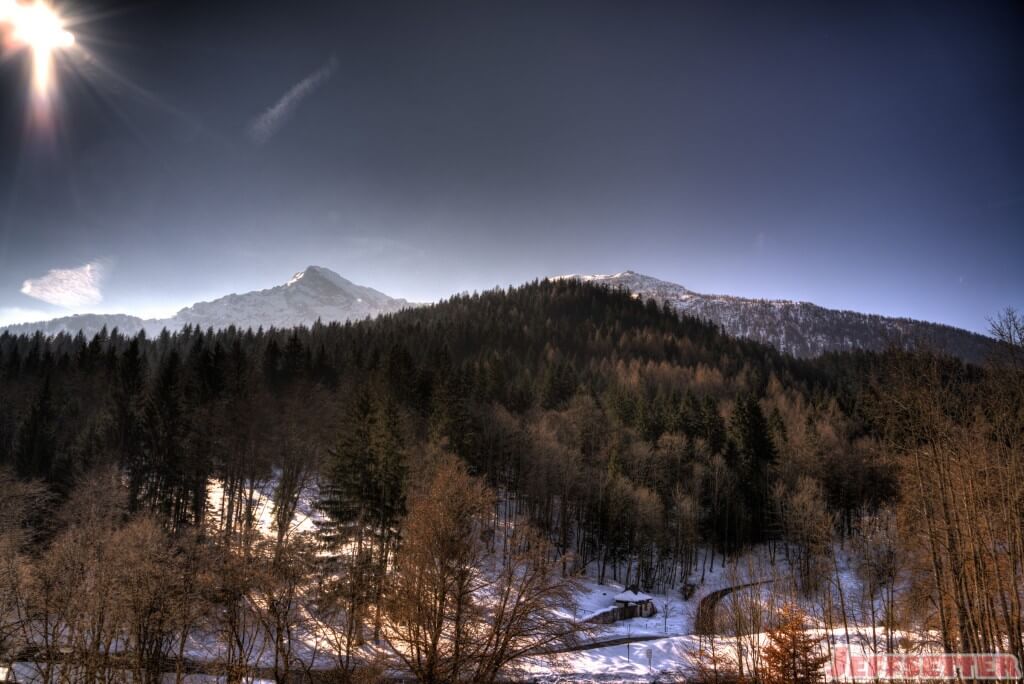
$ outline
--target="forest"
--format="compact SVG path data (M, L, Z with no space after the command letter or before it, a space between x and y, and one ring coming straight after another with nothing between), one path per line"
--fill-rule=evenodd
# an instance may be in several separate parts
M216 668L231 683L259 675L280 683L312 677L313 662L297 653L298 631L312 632L337 681L375 681L398 668L421 681L488 681L513 676L521 659L581 639L586 629L565 612L581 576L659 593L680 592L725 562L759 548L769 555L788 592L821 607L812 617L832 628L852 620L854 601L868 611L876 648L892 652L908 634L926 635L943 652L1024 654L1024 319L1009 310L991 323L997 350L980 366L925 350L838 354L798 360L618 290L567 280L482 292L373 319L284 330L198 330L126 337L111 329L92 338L0 335L0 661L31 660L41 682L157 681L170 671L180 683L195 665L198 635L217 645ZM693 677L783 681L766 660L730 663L701 651ZM789 608L735 632L736 636L802 623ZM260 532L256 494L270 493L272 534ZM317 512L315 529L294 529L295 512L311 500Z

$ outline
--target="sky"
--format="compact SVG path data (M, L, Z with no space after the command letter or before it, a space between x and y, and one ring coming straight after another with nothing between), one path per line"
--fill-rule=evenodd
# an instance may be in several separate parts
M0 323L43 319L82 311L164 315L197 301L279 284L310 264L320 265L396 297L422 302L556 274L638 271L704 292L813 301L824 306L937 321L981 332L1005 306L1024 308L1024 8L1021 2L686 2L375 1L231 2L69 0L56 5L77 42L57 54L54 91L45 118L31 102L30 56L9 46L0 57Z

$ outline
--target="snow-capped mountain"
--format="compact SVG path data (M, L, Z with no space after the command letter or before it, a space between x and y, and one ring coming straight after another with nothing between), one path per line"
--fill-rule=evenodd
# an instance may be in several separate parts
M568 275L555 278L573 278L628 290L638 297L668 304L679 312L713 322L728 334L758 341L798 357L813 357L829 351L880 350L893 345L924 345L972 361L982 361L993 342L990 338L946 325L824 308L813 303L782 300L763 300L697 293L680 285L630 271L609 275ZM325 267L311 266L277 287L240 294L232 294L207 302L196 303L165 319L144 319L127 315L82 314L36 323L19 324L0 329L15 334L31 334L39 331L46 335L83 333L90 338L104 328L132 335L144 330L152 336L164 329L175 331L186 325L218 329L232 325L244 329L310 325L319 319L325 322L355 320L397 311L413 305L405 300L392 298L374 289L354 284Z
M392 298L374 289L354 284L329 269L312 266L296 274L286 283L269 289L241 294L233 294L208 302L201 302L181 310L172 318L177 328L189 324L201 328L222 328L232 324L242 328L275 327L280 328L311 324L320 318L323 322L357 320L399 310L410 306L406 300Z
M764 300L697 293L680 285L630 271L609 275L568 275L555 278L572 278L628 290L638 297L669 304L676 311L717 324L728 334L761 342L798 357L814 357L829 351L881 350L894 345L905 346L919 345L943 351L967 360L978 362L984 359L992 344L992 339L968 331L941 324L824 308L813 303L784 300Z
M15 334L31 334L39 331L46 335L83 333L90 338L105 327L109 330L116 328L123 333L133 335L144 329L150 336L164 329L175 331L186 325L218 329L234 325L240 328L281 328L312 324L319 319L324 322L358 320L400 310L412 306L407 300L392 298L371 288L355 284L326 268L311 265L280 286L241 294L232 294L207 302L200 302L180 310L172 317L164 319L145 319L123 314L85 314L65 317L48 321L15 325L0 329Z

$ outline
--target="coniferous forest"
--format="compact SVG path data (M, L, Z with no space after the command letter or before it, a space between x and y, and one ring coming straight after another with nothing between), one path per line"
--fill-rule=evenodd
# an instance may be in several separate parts
M31 659L41 681L112 681L110 672L131 672L132 681L155 681L169 671L182 680L197 659L190 643L202 635L219 645L216 670L234 683L256 674L281 682L314 676L294 645L301 623L317 623L337 681L371 681L398 666L422 681L491 681L509 674L523 657L581 638L579 621L559 616L581 576L658 593L682 592L727 560L760 548L778 563L794 596L818 596L831 625L841 625L855 601L868 601L877 638L893 649L903 633L932 634L945 651L1022 653L1024 577L1024 325L1012 311L992 324L999 350L978 367L926 351L840 354L801 361L618 291L567 280L467 295L367 321L284 330L194 330L157 336L0 336L0 662ZM315 528L295 530L290 523L309 505ZM749 678L772 681L767 659L746 672ZM270 512L255 511L256 493L270 495ZM259 516L269 515L272 535L259 532ZM840 553L850 576L837 579Z

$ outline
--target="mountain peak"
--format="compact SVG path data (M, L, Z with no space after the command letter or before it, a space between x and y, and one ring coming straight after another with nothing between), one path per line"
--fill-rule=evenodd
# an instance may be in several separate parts
M313 265L293 275L286 283L268 289L228 295L209 301L199 302L180 310L171 318L145 320L127 315L79 315L42 322L0 327L0 332L6 330L16 334L27 334L39 330L51 336L65 331L74 334L81 330L90 338L105 326L110 330L116 327L129 335L144 330L150 334L158 334L162 329L179 330L186 324L202 329L222 329L232 325L242 329L263 327L288 328L301 325L310 325L319 320L325 323L358 320L398 311L411 306L406 300L393 298L375 289L355 284L327 268Z
M290 280L285 283L286 286L292 286L302 282L308 283L312 280L318 279L326 281L339 287L351 287L353 284L335 272L325 267L314 265L310 265L303 270L294 274Z
M662 298L695 294L684 286L666 281L630 270L626 270L612 274L574 274L555 276L551 280L567 280L571 279L623 288L638 294L652 294Z
M230 295L208 302L201 302L180 310L173 320L179 327L187 323L201 327L224 327L230 323L242 327L292 327L298 325L309 325L319 319L325 322L357 320L399 310L408 306L408 302L390 297L374 289L355 284L329 269L321 266L312 265L294 275L286 283L268 289L239 295Z

